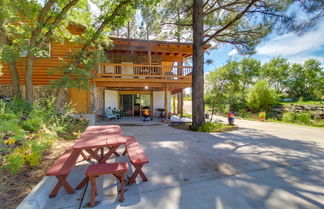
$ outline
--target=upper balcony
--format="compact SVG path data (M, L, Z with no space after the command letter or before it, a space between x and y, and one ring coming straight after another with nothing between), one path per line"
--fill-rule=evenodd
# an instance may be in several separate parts
M133 64L127 64L105 63L100 63L96 73L96 81L120 81L143 82L160 82L191 83L192 77L192 66L171 66L155 65Z

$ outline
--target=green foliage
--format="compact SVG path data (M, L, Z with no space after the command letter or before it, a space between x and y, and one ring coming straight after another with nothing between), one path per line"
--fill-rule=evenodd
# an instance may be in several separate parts
M280 57L277 57L272 59L267 63L266 63L262 66L261 73L262 77L266 79L271 86L276 90L277 94L279 94L283 93L283 91L287 86L287 80L289 76L288 69L289 69L289 65L288 60Z
M287 94L292 98L297 98L302 97L306 100L311 100L319 98L323 95L323 69L319 61L312 59L310 59L305 61L303 65L299 64L292 64L289 70L289 75L287 90Z
M25 161L21 154L17 153L13 153L9 155L8 155L6 159L6 163L4 167L5 168L9 170L10 172L14 174L18 172L18 170L22 168L25 164Z
M268 83L264 80L259 80L253 87L249 92L247 101L249 108L255 111L265 110L269 110L276 102L276 94L274 90L269 87Z
M282 117L282 120L286 122L298 123L303 124L310 124L311 118L311 114L308 112L302 112L298 113L292 112L285 112Z
M311 115L309 112L300 112L302 113L298 113L296 117L296 122L299 123L304 124L308 124L310 123Z
M288 122L294 122L296 119L296 114L293 112L285 112L284 114L283 112L282 120Z
M11 102L6 102L0 101L0 168L9 170L12 173L16 173L22 168L27 165L31 167L39 166L41 162L43 154L46 150L49 150L53 142L58 139L74 139L80 135L88 124L86 120L74 119L69 116L70 108L66 107L64 113L58 114L55 110L54 96L49 98L36 100L33 105L29 105L22 100L15 100Z
M203 126L197 127L192 127L193 130L199 132L208 132L206 133L215 132L220 132L225 131L234 127L236 127L232 125L228 125L220 123L212 122L207 122L202 125Z

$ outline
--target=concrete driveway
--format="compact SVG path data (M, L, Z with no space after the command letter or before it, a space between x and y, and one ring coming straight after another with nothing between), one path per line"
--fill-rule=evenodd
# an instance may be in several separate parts
M291 209L308 208L324 208L324 129L304 127L299 126L236 120L241 129L231 132L210 134L192 132L175 129L166 125L146 126L121 126L125 134L136 136L142 146L149 157L150 163L144 166L144 171L149 178L149 182L141 182L139 178L137 184L128 186L125 195L125 203L118 202L116 183L114 178L110 176L101 177L98 182L100 189L97 199L100 203L94 208L151 209L155 208L164 209L204 209L225 208L234 209L245 208L249 209L264 208ZM58 197L47 201L47 208L82 208L89 200L89 193L90 186L85 190L71 196L60 190ZM73 177L80 178L80 168L87 168L83 165L71 173ZM113 159L112 161L128 161L126 157ZM62 204L54 204L60 201Z

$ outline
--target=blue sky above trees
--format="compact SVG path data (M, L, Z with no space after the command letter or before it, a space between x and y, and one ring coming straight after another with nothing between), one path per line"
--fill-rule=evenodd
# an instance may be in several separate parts
M266 39L259 44L256 49L256 54L252 55L252 57L257 59L264 63L268 61L272 58L277 56L281 56L288 59L289 62L303 63L306 60L312 58L320 61L324 66L324 18L319 23L317 27L312 31L307 32L299 36L294 33L289 33L278 35L272 34ZM205 64L205 71L207 72L219 67L225 64L230 60L239 60L243 58L243 56L238 54L236 50L226 45L218 49L212 50L208 53L205 54L205 59L212 59L213 63L209 65Z

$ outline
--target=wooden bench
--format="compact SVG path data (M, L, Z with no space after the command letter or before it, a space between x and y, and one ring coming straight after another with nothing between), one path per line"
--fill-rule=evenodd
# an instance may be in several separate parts
M124 188L125 174L127 173L128 169L128 163L124 162L120 162L122 163L112 163L96 164L92 165L88 168L86 172L86 176L82 181L76 188L77 189L81 189L89 180L91 185L90 200L90 205L91 207L95 206L95 196L98 194L97 189L96 182L96 178L101 175L110 174L114 175L119 181L121 186L120 187L120 197L119 201L122 202L124 201Z
M148 158L144 152L144 151L134 136L130 136L128 138L127 136L126 148L123 154L124 155L127 153L129 157L129 159L131 163L134 167L135 169L128 183L130 184L134 183L137 176L140 175L143 181L147 181L148 180L143 171L142 170L143 165L149 163L149 162Z
M70 194L74 193L74 191L70 184L66 181L67 176L68 176L75 164L80 154L80 152L79 151L75 151L71 148L67 150L54 162L54 164L45 172L46 176L54 176L56 177L58 181L57 183L49 195L51 198L56 196L60 188L63 186L69 195Z

